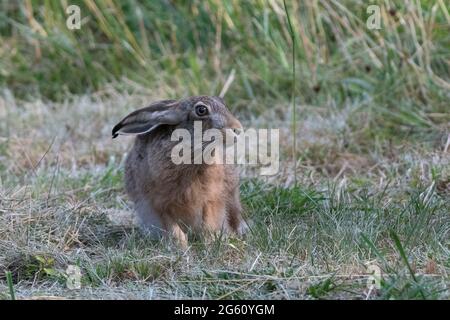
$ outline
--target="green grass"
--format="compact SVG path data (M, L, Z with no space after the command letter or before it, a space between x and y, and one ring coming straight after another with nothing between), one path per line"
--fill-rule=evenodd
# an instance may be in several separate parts
M18 296L55 294L72 297L129 297L147 298L151 288L153 297L168 298L180 297L209 298L366 298L367 264L377 264L382 270L381 288L371 293L370 299L448 298L448 279L446 274L450 268L448 250L449 205L445 197L433 192L425 201L420 194L406 194L402 191L389 188L375 192L369 196L364 190L349 191L332 188L321 191L302 190L297 187L284 189L253 181L244 181L242 191L247 215L252 221L251 231L246 238L217 239L207 245L199 239L193 240L188 251L183 252L170 244L152 241L132 226L114 224L111 217L95 208L109 206L106 199L91 199L85 209L67 210L73 205L61 202L57 211L52 204L47 208L51 213L34 212L26 223L16 223L15 233L27 235L21 242L16 234L9 234L3 243L10 243L3 256L3 267L12 271ZM77 292L66 290L60 276L68 265L79 265L82 271L82 289ZM12 222L13 215L3 215L2 227L4 232ZM29 292L30 284L39 284L40 290ZM69 192L72 188L70 184L59 189L61 193ZM76 197L82 204L86 199L83 194ZM93 184L90 189L94 191L99 187ZM392 201L398 197L403 201Z
M367 30L365 1L286 1L286 9L282 0L232 1L71 1L80 5L83 20L81 31L69 31L65 25L64 2L31 0L14 2L0 1L0 298L103 298L326 299L450 299L450 241L450 120L448 104L450 96L450 12L444 1L381 2L382 30ZM131 139L110 140L111 127L128 112L158 99L198 94L219 94L231 73L235 76L224 98L246 128L280 128L280 173L271 177L257 176L255 168L242 167L241 195L252 230L243 238L217 236L210 244L193 237L186 252L167 242L152 241L139 231L133 220L131 205L123 190L123 161ZM81 290L66 289L66 269L70 264L81 268ZM369 265L381 268L380 288L368 290Z

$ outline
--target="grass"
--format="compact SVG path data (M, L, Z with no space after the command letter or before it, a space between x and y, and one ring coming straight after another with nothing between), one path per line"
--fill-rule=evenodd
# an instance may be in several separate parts
M69 31L65 26L64 2L0 1L0 278L0 298L96 298L331 299L449 299L450 245L450 119L448 109L450 80L449 13L444 1L381 2L382 30L368 30L365 26L366 15L364 1L316 1L294 2L269 1L240 2L215 0L178 4L168 1L137 2L79 1L83 18L81 31ZM256 168L242 167L241 195L252 230L245 238L217 238L209 244L194 238L185 252L170 244L149 240L135 225L129 201L123 190L123 161L131 139L110 140L110 128L127 113L156 99L199 94L218 94L228 79L233 79L225 99L246 128L280 128L281 153L280 173L270 177L258 177ZM78 266L82 272L81 290L69 290L66 285L68 265ZM381 269L380 287L370 290L368 285L374 265ZM293 85L292 64L296 69Z
M297 187L293 184L290 159L283 159L279 175L263 179L254 174L251 168L243 168L241 194L252 228L246 238L217 239L210 244L194 239L186 253L169 244L149 240L135 227L129 202L122 189L123 157L131 140L114 141L109 138L110 127L123 111L118 106L138 104L149 97L136 94L128 96L110 91L116 95L113 99L91 96L74 97L74 101L46 103L40 101L20 102L21 108L15 106L15 100L4 100L5 104L14 106L9 114L7 123L17 131L4 140L2 189L0 277L5 281L4 269L10 271L17 297L56 296L83 298L312 298L448 298L449 247L448 158L442 150L418 149L416 145L407 146L402 153L373 155L379 165L376 169L368 170L372 160L353 160L351 155L344 156L348 164L342 168L326 168L308 163L317 163L328 155L309 153L302 160ZM298 124L311 137L299 139L299 149L306 149L315 143L322 148L338 149L334 139L323 141L323 131L306 130L318 120L313 117ZM80 266L82 273L82 290L66 290L64 274L68 265ZM382 269L381 289L369 293L367 289L368 265L376 264ZM281 147L289 154L291 145L287 140ZM69 125L78 129L61 132L61 128ZM250 127L263 121L259 117L255 123L247 122ZM6 281L2 289L7 299Z

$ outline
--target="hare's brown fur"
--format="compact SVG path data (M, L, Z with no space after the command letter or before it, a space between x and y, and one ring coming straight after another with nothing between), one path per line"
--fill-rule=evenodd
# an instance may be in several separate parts
M179 123L157 126L150 133L137 136L133 147L126 160L125 171L125 188L130 198L135 204L137 213L142 224L155 234L170 233L184 245L186 244L186 230L214 232L227 232L232 231L239 234L243 232L246 226L241 215L241 207L239 193L239 175L234 165L214 164L174 164L171 160L171 150L179 142L170 140L171 133L177 128L185 128L192 131L192 119L182 117ZM221 118L208 125L205 120L205 127L216 127L223 122L221 129L240 123L231 115L219 98L211 97L192 97L179 108L188 108L197 101L204 101L210 105L212 110L218 109ZM176 104L168 108L176 108L180 106Z

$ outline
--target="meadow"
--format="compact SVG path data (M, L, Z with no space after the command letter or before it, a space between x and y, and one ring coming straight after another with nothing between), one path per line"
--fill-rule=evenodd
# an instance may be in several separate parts
M367 0L342 0L284 1L276 0L139 1L131 0L0 1L0 299L157 299L180 298L223 299L450 299L450 6L444 1L372 1L380 7L381 29L368 29ZM157 100L203 94L214 95L225 93L224 99L246 128L280 128L280 170L275 176L260 176L255 167L241 166L241 195L251 230L244 238L217 236L211 243L193 238L187 251L164 241L151 240L136 227L131 204L123 189L123 162L133 140L125 137L111 140L111 127L130 111ZM73 31L66 27L66 8L73 3L81 8L81 28ZM67 266L80 267L81 289L67 289ZM375 288L367 283L377 279Z

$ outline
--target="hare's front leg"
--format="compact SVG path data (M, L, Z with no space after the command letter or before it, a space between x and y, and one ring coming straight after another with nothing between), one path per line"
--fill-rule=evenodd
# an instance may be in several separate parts
M163 229L163 225L161 220L159 216L150 204L148 200L144 199L136 201L135 207L138 219L143 230L149 234L152 239L158 239L162 234Z
M204 206L203 211L203 228L210 233L225 232L225 234L228 230L228 226L226 222L226 215L225 204L221 201L213 201L215 202L210 202Z
M227 209L228 221L231 229L239 235L243 235L247 232L249 228L246 222L242 216L242 207L240 201L239 189L238 187L233 191L233 195L227 204Z
M163 215L163 222L165 230L176 240L181 247L185 249L188 245L187 236L183 230L181 228L177 222L167 215Z

